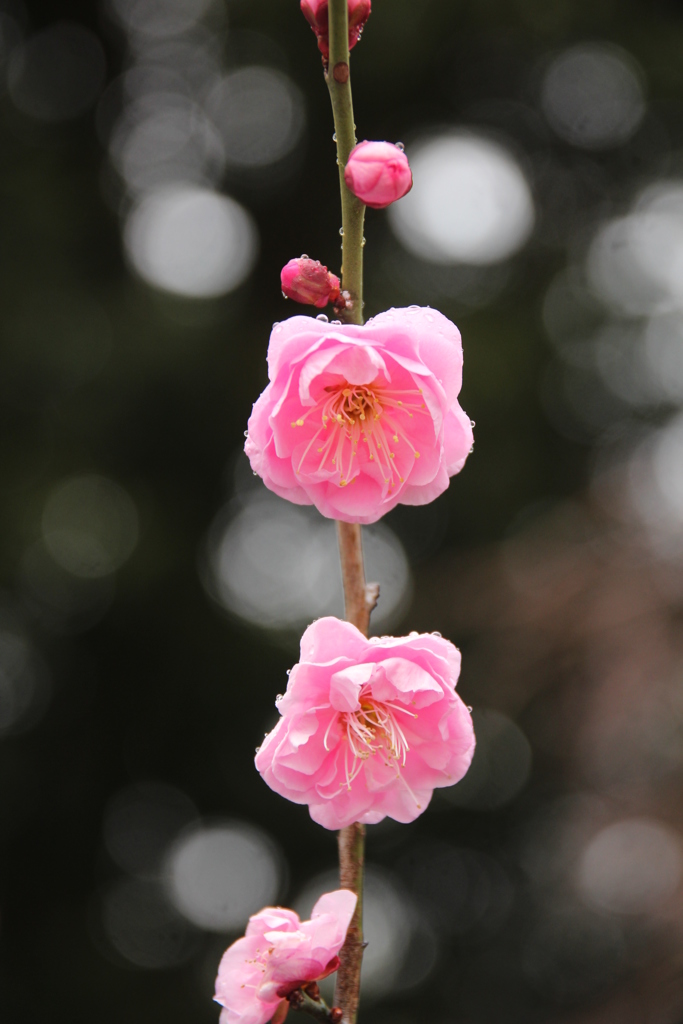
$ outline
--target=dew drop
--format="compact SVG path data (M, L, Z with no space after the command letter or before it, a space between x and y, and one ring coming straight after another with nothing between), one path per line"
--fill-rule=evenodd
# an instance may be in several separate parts
M330 322L332 325L336 325L340 326L342 325L342 321L340 320L334 320Z
M395 147L401 151L405 151L405 144L402 142L397 142Z
M408 307L410 311L416 311L420 309L420 306L415 304L413 304Z
M283 298L287 300L289 298L285 292L283 290L282 293Z
M438 631L433 631L432 634L434 636L440 638L442 637L442 634Z
M291 673L291 669L287 669L286 673L288 677Z
M248 430L245 430L244 433L245 438L248 437Z
M472 454L474 451L474 446L472 446L469 450L469 454Z
M261 746L257 746L255 749L255 753L257 754L260 752L261 748Z
M473 707L468 705L467 707L467 711L471 713L473 711Z
M316 316L316 320L320 321L321 322L327 323L329 322L329 318L325 314L321 313Z
M308 260L309 258L308 254L302 254L300 258L303 259Z
M366 245L366 239L367 238L363 237L361 242L361 246L363 249Z
M476 425L475 421L472 419L470 419L471 426L473 429Z
M340 226L339 232L340 236L344 237L344 230L343 225L341 228Z
M273 331L274 330L278 327L280 326L280 322L274 322L272 326Z
M416 631L412 631L409 633L409 637L415 637L419 636L419 633Z
M337 136L336 132L334 132L332 137L332 141L336 143L337 141Z

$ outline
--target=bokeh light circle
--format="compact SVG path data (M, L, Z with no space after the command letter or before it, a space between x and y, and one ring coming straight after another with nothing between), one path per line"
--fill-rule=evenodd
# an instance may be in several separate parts
M176 185L158 189L147 194L130 213L124 228L124 242L128 256L134 268L146 282L163 290L190 298L214 298L234 290L247 278L253 267L258 251L258 232L250 215L237 201L208 189L187 185Z
M230 612L251 623L269 629L300 629L316 617L327 614L343 615L341 580L334 525L309 509L296 506L259 489L219 515L208 540L208 570L205 581L211 595ZM363 530L367 579L381 581L381 599L373 615L373 626L383 628L404 611L412 589L410 569L404 549L395 534L385 524L376 524Z
M680 180L661 180L644 190L637 199L632 212L607 222L600 227L590 246L587 259L587 271L590 284L598 296L617 313L635 316L664 312L683 306L683 185Z
M116 883L104 894L102 902L102 925L106 938L116 952L127 961L137 967L149 970L160 970L176 967L190 959L196 950L198 935L188 923L169 903L160 884L151 880L123 879Z
M204 15L212 4L212 0L109 0L114 15L130 32L153 38L164 38L178 35L188 30Z
M632 818L614 823L602 829L588 844L583 852L579 868L579 889L589 903L620 913L645 913L654 911L672 897L679 886L683 870L683 861L680 838L662 823L653 820Z
M154 876L160 870L163 858L169 845L183 829L199 816L189 797L181 791L167 784L147 782L129 786L115 794L106 808L103 824L103 837L107 851L114 862L121 868L131 874L145 876Z
M268 835L253 827L237 821L194 828L183 835L173 844L167 856L165 872L169 897L176 908L190 921L199 927L211 931L241 930L250 915L275 901L282 886L283 862L278 849Z
M534 204L529 184L516 158L498 142L472 134L451 132L416 144L409 153L414 182L411 192L389 208L389 222L398 239L408 251L419 258L441 264L462 263L482 266L497 263L511 256L527 241L534 224Z
M108 478L94 474L69 479L58 485L49 495L43 511L42 526L44 543L57 563L75 576L93 579L109 575L122 566L130 556L137 543L139 530L137 512L133 501L121 486Z
M639 75L630 56L616 47L593 43L574 47L558 55L547 70L542 87L542 106L547 119L557 134L576 146L588 149L607 148L625 142L637 128L645 114L645 103Z
M217 83L209 96L208 109L224 141L227 164L238 169L263 168L285 157L299 143L305 123L305 109L303 96L288 76L275 69L258 66L249 66L230 72Z
M104 84L106 69L104 50L97 36L83 25L64 22L52 26L35 35L24 44L14 49L10 57L8 71L8 85L11 98L19 110L35 119L48 122L62 122L81 115L94 104Z

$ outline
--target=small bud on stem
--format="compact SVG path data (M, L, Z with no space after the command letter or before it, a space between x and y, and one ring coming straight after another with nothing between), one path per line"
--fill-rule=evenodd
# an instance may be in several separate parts
M319 49L326 64L329 60L329 21L328 0L300 0L301 9L317 38ZM371 14L371 0L348 0L348 44L349 50L353 48L359 40L364 26Z
M346 185L355 196L368 206L377 209L386 207L404 196L413 187L412 175L408 159L402 148L392 143L380 141L363 141L354 147L349 156L344 173Z
M340 295L340 280L318 261L303 256L289 261L281 271L281 285L284 296L300 303L323 308L330 302L334 303L336 308Z

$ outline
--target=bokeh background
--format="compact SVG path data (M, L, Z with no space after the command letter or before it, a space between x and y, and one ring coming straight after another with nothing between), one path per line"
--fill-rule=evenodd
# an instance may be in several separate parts
M279 900L307 912L318 893L335 885L336 839L267 789L252 767L253 750L270 726L302 628L316 615L341 610L333 526L268 494L240 453L249 409L265 383L265 353L271 325L297 311L279 295L279 269L303 251L338 271L340 220L330 111L315 41L294 0L0 0L0 1016L9 1024L216 1022L211 986L221 952L261 905ZM425 509L400 508L365 533L369 575L383 584L375 631L439 630L463 649L462 696L473 708L480 745L470 774L409 827L387 822L370 829L363 1021L375 1024L511 1024L533 1022L679 1024L683 1014L683 11L674 0L379 0L351 62L359 137L404 141L415 172L414 191L387 213L368 213L366 314L395 305L432 304L461 326L465 351L464 407L476 423L476 450L447 493Z

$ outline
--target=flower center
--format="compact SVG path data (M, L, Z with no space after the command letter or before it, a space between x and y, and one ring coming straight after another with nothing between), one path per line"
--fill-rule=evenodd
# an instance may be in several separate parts
M379 466L383 479L391 491L397 482L404 483L404 478L394 462L399 445L407 446L415 459L420 457L406 429L416 413L428 416L421 389L394 389L384 384L357 385L344 382L325 387L319 400L304 416L291 423L292 427L302 427L309 417L320 423L299 461L297 473L301 472L302 465L313 448L321 456L315 473L331 465L335 468L338 485L343 487L355 480L354 461L358 454L360 444L367 445L367 459Z
M375 755L381 756L386 766L394 768L398 777L410 748L404 732L397 719L397 714L404 714L411 718L417 718L416 714L401 705L388 701L381 701L361 692L360 708L353 712L341 712L339 719L346 740L345 763L345 780L347 789L361 771L366 760ZM327 742L330 730L335 719L333 718L328 727L324 740L325 749L329 749Z

